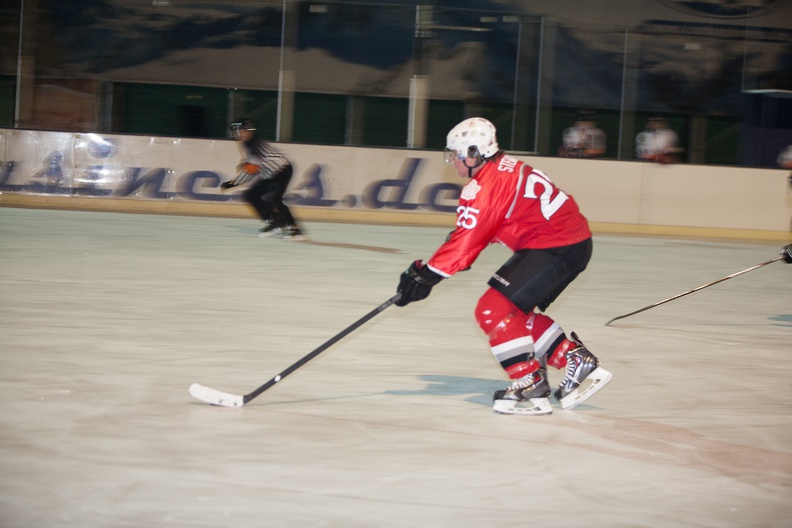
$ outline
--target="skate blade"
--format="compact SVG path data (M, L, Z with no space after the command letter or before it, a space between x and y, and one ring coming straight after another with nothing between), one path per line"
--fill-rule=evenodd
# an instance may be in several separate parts
M548 398L534 398L524 402L517 402L513 400L495 400L493 406L493 411L500 414L519 415L542 415L552 413L552 408ZM517 403L522 404L529 403L532 407L517 407Z
M599 367L589 374L589 375L578 388L560 400L561 407L566 410L572 409L592 396L610 382L613 374L601 367ZM586 385L582 391L580 388Z

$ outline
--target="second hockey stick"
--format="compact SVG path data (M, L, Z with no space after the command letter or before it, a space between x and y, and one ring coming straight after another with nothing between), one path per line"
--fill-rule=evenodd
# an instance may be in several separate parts
M732 274L717 280L687 291L668 298L635 311L613 318L604 325L608 326L615 321L631 316L676 299L703 289L716 284L767 265L776 261L783 259L783 256L778 256L773 259Z
M189 389L189 394L199 400L212 405L228 407L241 407L249 402L299 368L387 308L399 300L401 294L397 294L373 310L308 354L250 393L243 395L237 395L224 392L196 383L192 384Z

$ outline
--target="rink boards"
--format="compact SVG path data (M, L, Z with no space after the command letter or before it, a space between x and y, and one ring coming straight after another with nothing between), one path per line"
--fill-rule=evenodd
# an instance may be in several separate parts
M233 177L241 155L234 141L0 129L0 205L92 210L248 217L252 215L240 198L240 191L222 192L219 184ZM569 194L574 196L597 233L660 234L771 240L788 240L792 203L786 171L781 170L603 160L582 160L516 155L542 171ZM313 220L452 226L459 193L464 183L437 151L292 144L277 144L293 161L295 173L286 198L302 219Z

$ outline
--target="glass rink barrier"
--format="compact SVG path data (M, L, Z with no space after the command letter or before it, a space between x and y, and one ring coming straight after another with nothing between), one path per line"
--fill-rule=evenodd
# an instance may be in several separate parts
M245 117L255 120L262 135L279 142L417 149L443 149L446 131L466 117L481 116L495 123L502 146L512 151L538 155L776 168L782 164L781 153L792 144L792 62L792 5L789 1L569 0L564 1L436 2L432 5L396 0L388 2L223 0L197 3L172 0L112 0L71 2L6 1L0 9L6 21L0 66L0 127L24 129L222 139L231 119ZM662 151L647 156L646 136L660 120L668 126Z

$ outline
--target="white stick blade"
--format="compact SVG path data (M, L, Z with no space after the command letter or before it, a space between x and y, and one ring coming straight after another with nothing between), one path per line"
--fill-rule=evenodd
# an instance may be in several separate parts
M228 407L242 407L244 404L243 396L223 392L201 385L197 383L193 383L189 389L189 394L193 397L199 400L212 405Z

